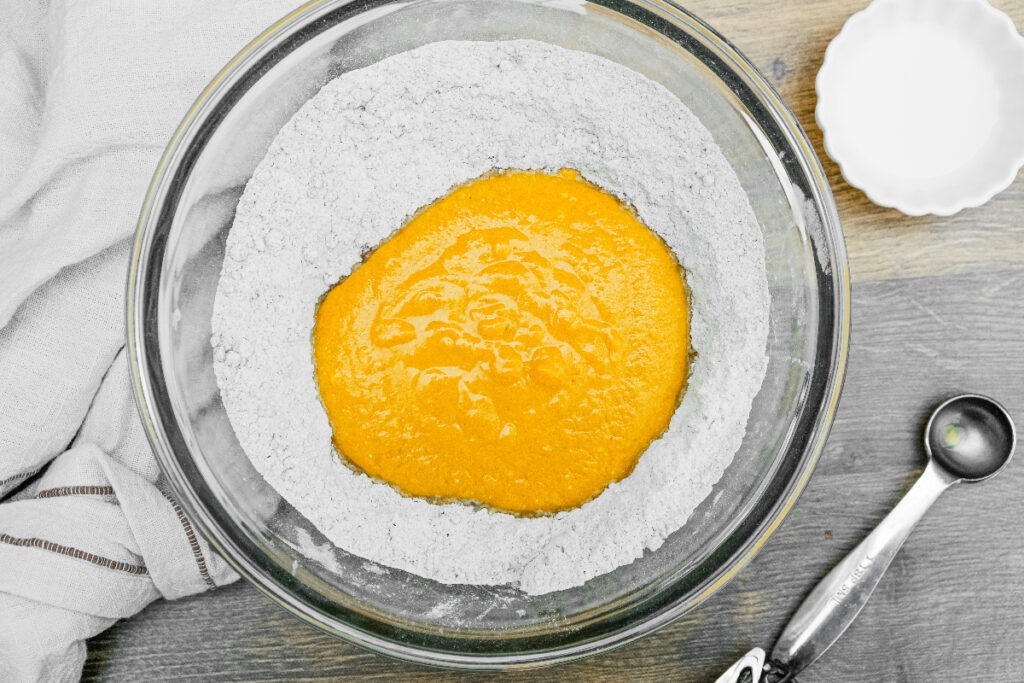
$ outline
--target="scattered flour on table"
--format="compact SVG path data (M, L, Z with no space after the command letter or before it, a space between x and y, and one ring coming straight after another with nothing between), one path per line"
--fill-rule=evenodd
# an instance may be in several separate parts
M240 443L260 474L336 545L363 558L446 583L513 584L534 595L569 588L628 563L681 527L720 477L740 445L752 403L765 375L769 300L761 232L734 172L700 121L671 92L635 72L593 55L533 41L435 43L398 55L332 80L283 127L246 187L229 236L213 314L214 367L225 406ZM691 343L696 353L687 390L667 432L647 449L632 474L580 508L547 517L525 519L459 504L441 505L406 496L339 463L315 380L310 336L318 299L420 208L493 169L555 170L576 168L585 178L633 205L643 221L666 241L684 268L691 293Z

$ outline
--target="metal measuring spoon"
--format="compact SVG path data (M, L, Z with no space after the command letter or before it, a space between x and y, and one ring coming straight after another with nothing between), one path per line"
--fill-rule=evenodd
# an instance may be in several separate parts
M737 681L744 670L752 674L753 683L784 683L815 661L840 637L860 612L897 552L920 519L942 492L955 483L981 481L998 473L1010 460L1016 444L1015 428L1008 413L998 402L984 396L968 394L949 399L935 409L926 426L924 440L929 462L922 475L889 515L812 590L786 626L762 672L753 672L749 659L739 661L718 681ZM756 648L746 656L756 661L761 649Z

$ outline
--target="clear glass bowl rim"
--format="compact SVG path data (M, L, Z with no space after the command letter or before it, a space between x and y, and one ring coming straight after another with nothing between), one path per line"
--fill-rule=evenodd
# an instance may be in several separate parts
M218 124L208 117L240 77L306 27L334 11L350 16L392 0L311 0L277 21L229 61L198 97L174 133L156 169L141 210L127 280L126 329L133 388L142 421L157 460L186 513L215 550L260 591L306 623L369 650L412 662L466 669L500 669L530 667L568 661L609 650L667 625L698 605L733 578L751 560L783 520L806 485L824 446L840 396L848 353L850 322L850 287L847 257L834 200L821 164L797 120L767 80L736 48L709 26L671 0L589 0L642 23L690 50L701 49L700 60L717 64L715 72L735 93L745 88L750 99L742 98L744 105L759 104L759 112L748 112L760 123L771 124L796 154L785 162L808 182L805 188L819 213L828 262L825 272L816 264L820 303L818 343L810 390L792 444L801 444L800 453L773 497L765 495L750 514L754 522L733 532L727 558L715 573L687 591L662 590L654 604L598 628L600 633L570 634L540 650L494 655L411 645L417 634L381 624L366 625L366 618L337 607L329 615L312 604L294 577L282 575L256 563L238 543L241 532L227 530L197 488L199 472L175 455L173 415L162 373L155 322L161 268L153 257L156 245L160 254L166 238L157 228L169 225L173 212L167 205L170 183L202 127Z

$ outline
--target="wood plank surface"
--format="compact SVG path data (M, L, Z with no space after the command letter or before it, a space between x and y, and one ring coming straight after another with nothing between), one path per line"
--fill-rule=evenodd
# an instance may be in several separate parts
M814 79L826 45L849 15L868 4L863 0L738 1L693 0L686 5L730 39L771 78L807 130L832 181L848 245L853 281L853 332L847 379L831 436L813 479L788 518L746 570L699 608L660 632L610 653L557 668L500 675L452 673L392 661L338 641L301 624L244 582L184 601L159 602L90 641L84 679L89 681L386 679L391 680L462 680L711 681L754 644L768 649L806 592L879 521L911 484L925 463L919 434L930 407L948 395L970 390L996 396L1024 426L1024 177L987 205L947 218L910 218L875 206L843 181L835 164L825 156L814 117ZM859 619L831 651L799 678L803 681L1022 681L1024 673L1024 462L1016 461L1004 474L984 484L957 486L938 502L909 540ZM992 3L1010 14L1019 29L1024 28L1024 0L997 0Z

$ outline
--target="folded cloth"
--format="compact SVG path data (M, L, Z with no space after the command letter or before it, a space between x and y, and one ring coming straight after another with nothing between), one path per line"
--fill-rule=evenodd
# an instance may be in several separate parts
M65 0L44 1L0 0L0 309L0 681L77 681L85 658L85 640L160 597L175 599L236 580L237 575L203 540L163 484L133 403L124 346L124 287L130 240L146 187L167 140L192 101L223 64L259 32L294 6L298 0L253 1Z

